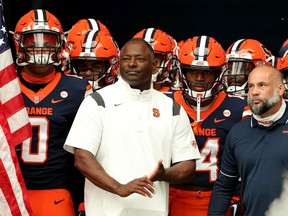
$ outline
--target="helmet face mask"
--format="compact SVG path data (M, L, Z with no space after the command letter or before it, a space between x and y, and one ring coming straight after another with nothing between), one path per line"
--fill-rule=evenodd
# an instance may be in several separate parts
M100 31L91 30L80 36L75 42L71 50L70 55L70 65L73 72L78 75L86 78L91 81L91 84L94 90L105 86L113 83L117 80L117 76L119 72L119 60L119 49L117 44L111 36L104 32Z
M277 68L282 74L283 83L285 88L284 97L286 99L288 99L288 38L282 45L279 51L279 56L277 64Z
M105 59L102 60L100 59L94 60L96 59L88 60L83 60L79 59L73 61L73 67L77 72L78 75L92 81L96 81L97 80L104 75L110 66L109 60Z
M47 65L51 64L58 65L61 63L61 53L62 45L64 41L64 33L61 24L57 18L46 10L36 9L28 12L28 13L21 17L16 26L13 39L15 44L17 57L16 62L19 66L24 66L29 64L42 65Z
M286 68L282 70L281 71L283 79L283 83L285 87L286 90L288 90L288 68Z
M156 52L155 54L155 58L157 63L157 71L152 76L152 81L155 82L162 82L160 83L167 81L171 82L173 80L170 80L170 70L172 70L172 68L171 64L173 64L172 62L171 53L168 53L170 54Z
M242 95L246 94L248 90L247 85L248 76L250 73L255 67L253 62L251 61L243 61L239 60L235 59L237 60L232 60L228 61L228 67L223 76L224 83L226 90L227 93L238 93Z
M228 64L228 70L229 71L225 72L223 82L224 80L225 91L228 93L232 93L239 94L245 96L248 91L247 86L248 76L255 67L259 65L265 64L273 66L275 59L270 50L266 48L263 44L256 40L252 39L241 39L236 41L230 45L226 52L226 56Z
M202 68L182 65L181 67L182 81L185 84L183 89L185 94L191 98L191 99L196 100L200 95L202 100L203 99L205 100L209 99L215 95L219 92L218 89L222 84L221 75L220 77L221 71L219 68L213 68L205 67L207 68L201 67Z
M285 98L283 99L288 99L288 68L283 68L285 69L280 70L282 74L282 78L285 89L283 97Z
M196 36L185 41L181 49L179 55L180 69L180 76L183 83L183 88L182 86L183 93L194 101L196 101L197 97L201 96L201 100L207 100L214 97L220 91L223 89L222 82L222 75L226 68L226 59L225 52L222 47L214 38L203 35L204 36Z
M38 65L43 65L52 64L57 61L57 54L61 48L61 42L59 36L55 34L51 33L45 33L41 32L39 33L30 33L22 34L20 41L19 48L20 52L26 53L25 54L25 60L24 60L28 65L28 63Z
M154 51L157 64L157 70L152 76L152 81L155 83L160 83L167 86L173 86L173 81L174 83L176 78L175 73L178 69L177 64L178 53L179 49L178 50L177 42L169 35L165 32L159 29L153 28L146 28L135 34L133 38L143 38L146 42L150 44Z

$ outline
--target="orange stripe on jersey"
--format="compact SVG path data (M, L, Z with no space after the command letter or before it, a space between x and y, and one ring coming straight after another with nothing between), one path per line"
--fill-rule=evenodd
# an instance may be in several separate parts
M204 111L201 111L201 120L204 120L220 106L226 97L228 95L224 92L219 92L215 100L210 108ZM178 91L174 93L174 97L175 101L181 105L185 110L188 115L194 120L196 120L197 113L196 110L195 110L188 105L186 103L183 97L182 92L183 91Z
M62 75L61 72L57 72L55 75L55 76L53 79L45 88L41 89L36 93L33 91L29 89L20 82L20 86L21 90L31 101L35 102L35 98L37 98L37 102L39 103L41 101L54 90L54 89L59 82L61 78Z
M164 86L158 91L163 92L169 92L170 91L170 87L166 86Z
M86 91L88 91L92 90L92 87L89 83L86 87Z

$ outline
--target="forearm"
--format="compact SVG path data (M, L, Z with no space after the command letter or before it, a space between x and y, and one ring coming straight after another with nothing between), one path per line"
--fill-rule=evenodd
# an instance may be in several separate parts
M95 185L104 190L108 191L112 193L117 194L117 189L119 188L120 184L120 183L113 178L109 175L108 175L104 169L95 158L92 154L79 149L75 149L75 165L78 170L90 181Z
M191 160L187 161L184 161L176 164L170 167L165 169L165 174L161 180L167 182L171 184L175 184L184 183L191 180L193 177L195 173L196 165L195 160Z

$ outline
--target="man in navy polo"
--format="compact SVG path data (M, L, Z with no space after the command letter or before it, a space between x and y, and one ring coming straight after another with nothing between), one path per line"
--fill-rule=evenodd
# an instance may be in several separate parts
M288 168L288 126L287 122L288 118L288 107L283 99L284 87L280 72L272 66L262 65L253 69L248 78L248 96L247 101L253 113L252 116L236 124L228 134L222 159L222 164L220 172L213 189L212 195L209 206L208 216L224 216L229 206L231 198L240 176L242 182L242 201L241 206L243 215L248 216L264 216L269 207L270 203L275 199L279 197L283 188L283 175Z

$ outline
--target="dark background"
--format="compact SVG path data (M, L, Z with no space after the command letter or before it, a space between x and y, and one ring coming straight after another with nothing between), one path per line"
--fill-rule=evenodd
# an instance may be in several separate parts
M244 38L252 38L261 41L276 57L283 42L288 38L288 0L282 0L197 0L153 0L130 0L66 0L3 0L4 6L4 13L6 21L6 26L8 30L13 31L18 20L31 9L44 8L56 16L62 24L64 31L68 31L74 23L83 18L93 18L99 20L108 27L112 35L120 47L138 32L144 28L152 27L161 29L171 35L178 41L198 35L206 35L214 37L223 47L226 50L230 44L239 39Z

